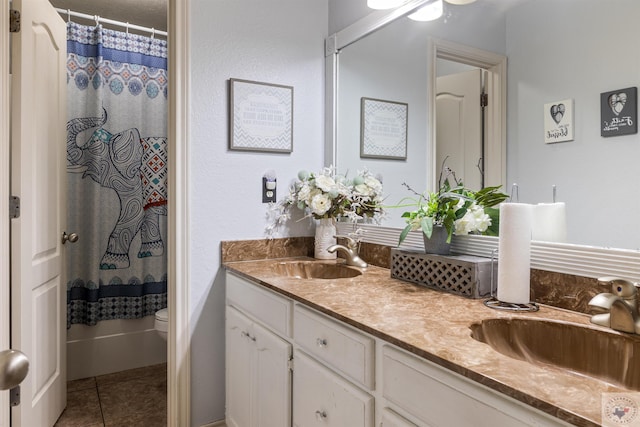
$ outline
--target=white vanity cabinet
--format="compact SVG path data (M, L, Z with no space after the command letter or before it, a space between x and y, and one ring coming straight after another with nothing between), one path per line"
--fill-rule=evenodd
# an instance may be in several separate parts
M358 427L492 427L498 426L567 427L571 425L545 413L360 330L232 273L227 271L226 346L227 425L231 427L311 427L315 426Z

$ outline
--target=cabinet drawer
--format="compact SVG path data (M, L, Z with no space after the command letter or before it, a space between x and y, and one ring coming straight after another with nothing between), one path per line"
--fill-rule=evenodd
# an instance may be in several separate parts
M417 427L416 425L410 422L393 411L388 408L384 408L382 412L382 418L380 426L383 427Z
M422 421L429 426L438 427L461 426L487 427L504 426L516 427L521 426L570 426L560 420L474 382L425 360L408 354L391 346L385 345L382 350L382 394L385 399L403 411Z
M240 309L248 313L253 317L282 335L289 337L291 336L291 321L292 301L273 292L263 289L256 285L231 273L226 273L226 296L228 304Z
M374 357L375 341L368 337L323 315L314 312L302 306L296 304L294 310L294 339L298 345L309 353L321 360L353 380L369 389L374 389Z
M294 355L293 394L293 427L323 426L332 427L374 427L374 400L372 396L350 383L340 376L323 366L300 351L296 351Z

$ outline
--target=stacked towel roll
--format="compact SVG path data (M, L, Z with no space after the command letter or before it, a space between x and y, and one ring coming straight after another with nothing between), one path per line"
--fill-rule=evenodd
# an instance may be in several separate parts
M526 304L530 302L530 248L533 220L533 206L529 204L517 203L501 203L500 208L499 243L498 268L497 299L503 302L519 304Z
M560 202L558 203L541 203L534 206L532 240L565 243L567 239L567 233L566 212L565 203Z

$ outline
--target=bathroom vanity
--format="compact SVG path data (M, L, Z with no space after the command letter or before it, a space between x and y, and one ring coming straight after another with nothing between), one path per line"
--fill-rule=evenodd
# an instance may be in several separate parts
M432 290L391 278L388 269L371 266L354 277L322 278L318 275L303 279L285 273L277 265L285 263L300 263L301 259L274 259L226 263L227 422L228 426L304 426L317 425L340 426L596 426L601 424L601 393L629 391L597 379L573 374L559 368L534 364L506 356L471 337L471 326L486 319L517 318L545 319L591 327L587 316L542 306L539 312L515 315L487 308L482 302ZM310 263L328 263L306 259Z

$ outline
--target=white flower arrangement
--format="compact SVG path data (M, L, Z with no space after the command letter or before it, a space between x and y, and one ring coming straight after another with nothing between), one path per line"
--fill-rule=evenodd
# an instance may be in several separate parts
M291 186L288 196L276 203L270 204L268 214L270 221L265 230L266 234L271 237L280 225L290 219L290 207L294 206L304 211L307 217L310 216L316 219L329 218L346 218L353 222L366 218L370 218L377 223L383 214L382 205L382 181L374 176L368 170L358 171L353 179L348 179L346 175L337 175L334 167L326 167L316 174L302 170L298 174L298 180Z

